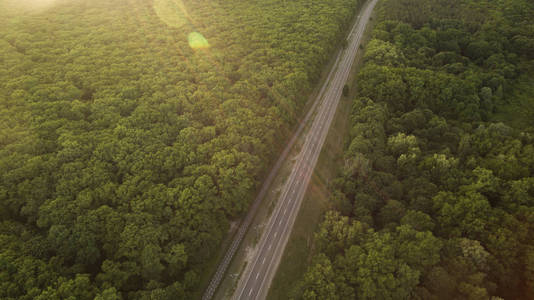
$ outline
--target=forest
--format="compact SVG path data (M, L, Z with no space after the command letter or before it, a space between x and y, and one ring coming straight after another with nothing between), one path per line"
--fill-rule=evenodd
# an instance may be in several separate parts
M314 237L313 252L308 269L294 289L292 297L298 299L534 299L534 89L534 2L525 0L494 1L483 0L383 0L378 3L371 40L366 44L362 67L355 81L357 94L353 102L350 124L350 133L339 175L331 185L331 208L325 215Z
M199 282L208 262L218 251L231 223L245 212L263 175L300 115L311 91L328 59L339 46L359 4L356 0L296 1L272 0L92 0L30 0L24 1L4 0L0 5L0 299L189 299L200 289Z

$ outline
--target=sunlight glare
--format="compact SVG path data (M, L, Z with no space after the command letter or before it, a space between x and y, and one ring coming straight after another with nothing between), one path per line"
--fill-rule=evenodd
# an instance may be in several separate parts
M191 32L188 36L188 41L191 48L196 50L197 49L205 49L210 47L210 46L207 40L203 35L198 32Z
M9 0L4 3L5 4L9 7L17 9L21 9L27 11L41 11L49 8L53 6L59 0Z
M182 0L154 0L153 5L154 11L161 21L168 25L168 26L178 28L186 24L188 20L188 15Z

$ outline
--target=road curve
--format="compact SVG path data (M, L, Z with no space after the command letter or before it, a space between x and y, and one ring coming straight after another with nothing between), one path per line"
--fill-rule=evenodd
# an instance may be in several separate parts
M307 134L304 144L282 190L280 197L259 242L252 260L246 267L238 283L237 288L233 296L234 299L265 299L271 283L279 264L301 204L335 113L345 84L348 78L351 68L360 45L361 38L377 0L371 0L362 8L362 12L348 36L348 45L338 58L329 76L322 89L317 102L321 102L310 129Z

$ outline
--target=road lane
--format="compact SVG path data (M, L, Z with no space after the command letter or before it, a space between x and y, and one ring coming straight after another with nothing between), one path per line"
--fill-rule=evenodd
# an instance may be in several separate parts
M265 299L270 285L280 261L294 223L320 153L336 111L342 92L343 87L348 77L366 25L377 0L372 0L364 6L360 17L354 25L348 37L348 46L336 60L336 64L333 68L334 73L329 75L329 81L325 82L320 94L320 103L311 127L308 132L302 149L284 186L282 192L265 230L260 239L251 263L247 265L239 281L234 295L234 299Z

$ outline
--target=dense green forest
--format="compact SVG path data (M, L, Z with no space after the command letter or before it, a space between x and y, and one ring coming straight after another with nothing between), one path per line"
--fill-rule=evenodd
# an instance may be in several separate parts
M91 0L1 0L0 10L0 299L188 299L199 287L199 279L208 261L218 250L231 222L246 210L262 175L297 119L326 62L342 39L359 3L355 0L297 1L271 0Z
M339 177L331 185L332 210L327 213L315 235L314 254L308 269L295 289L293 298L305 299L534 299L534 103L534 79L534 2L525 0L492 1L482 0L382 0L377 7L377 23L365 51L363 66L356 81L358 95L353 104L350 136ZM523 113L503 117L504 113L518 112L515 95L531 101L529 110L523 100ZM515 120L508 123L495 121L498 119Z

